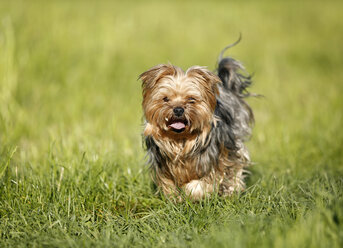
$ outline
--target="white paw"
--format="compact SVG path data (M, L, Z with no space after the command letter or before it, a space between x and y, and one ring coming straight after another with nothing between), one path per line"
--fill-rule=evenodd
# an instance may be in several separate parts
M199 180L192 180L184 186L184 188L186 195L190 197L193 200L199 200L203 198L204 198L204 196L212 191L212 189L211 185Z

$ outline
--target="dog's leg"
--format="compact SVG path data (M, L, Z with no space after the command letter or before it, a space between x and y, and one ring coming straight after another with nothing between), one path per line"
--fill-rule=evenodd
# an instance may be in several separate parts
M224 196L230 196L234 193L243 191L245 188L244 177L246 176L242 173L246 170L244 170L249 164L250 159L248 151L242 142L237 142L237 144L240 148L236 153L234 158L227 160L226 157L224 156L225 159L222 160L222 166L224 173L225 171L223 180L220 185L219 190L220 194Z
M226 172L225 173L225 177L223 181L220 185L219 192L220 190L221 195L226 196L230 196L235 192L239 192L243 191L245 187L243 172L243 166L240 168L227 168Z
M210 196L210 194L214 191L216 187L215 184L211 183L210 183L205 179L202 179L198 180L192 180L188 183L183 186L183 189L186 195L187 196L191 199L195 201L198 201L206 197L206 196Z
M159 178L158 182L157 180L157 185L158 187L162 192L164 196L170 199L175 200L180 203L181 199L179 195L179 191L175 184L173 180L166 178L162 177L164 178Z

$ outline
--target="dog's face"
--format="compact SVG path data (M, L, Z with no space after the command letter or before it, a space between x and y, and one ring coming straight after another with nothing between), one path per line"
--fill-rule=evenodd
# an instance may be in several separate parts
M221 81L216 75L204 68L198 66L189 68L185 73L180 68L170 65L158 65L141 74L140 77L143 83L143 108L147 124L144 135L153 135L157 133L173 138L180 138L210 130L212 122L214 121L214 111L216 104L216 95L218 91L217 83Z

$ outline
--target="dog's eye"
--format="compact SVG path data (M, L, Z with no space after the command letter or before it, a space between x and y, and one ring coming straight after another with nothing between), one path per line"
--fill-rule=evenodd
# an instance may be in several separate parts
M163 100L165 102L169 102L169 98L168 97L164 97Z
M192 97L189 97L188 100L189 103L195 103L196 99Z

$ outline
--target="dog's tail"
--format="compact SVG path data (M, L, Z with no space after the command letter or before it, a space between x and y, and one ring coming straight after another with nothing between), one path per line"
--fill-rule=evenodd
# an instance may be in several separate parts
M218 59L217 73L223 83L224 87L237 95L241 97L246 97L252 95L246 90L252 83L251 77L246 71L242 63L230 57L223 57L226 50L238 44L241 39L241 34L238 40L232 44L225 47L221 52Z

